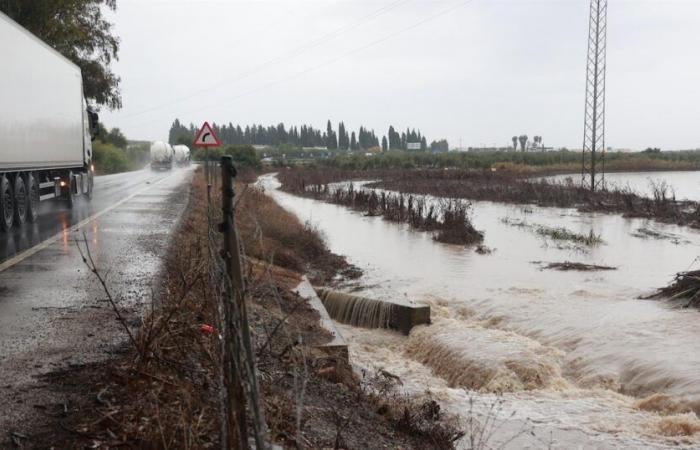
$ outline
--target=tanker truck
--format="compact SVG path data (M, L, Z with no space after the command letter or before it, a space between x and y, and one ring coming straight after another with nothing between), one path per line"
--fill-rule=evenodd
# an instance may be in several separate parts
M178 166L182 167L190 165L190 149L185 145L173 145L175 162L176 162Z
M151 165L151 170L172 170L174 151L171 145L161 141L154 141L150 148Z
M0 13L0 80L0 230L5 232L38 219L40 201L58 198L63 199L69 207L73 206L75 196L82 195L91 198L93 190L92 141L97 131L98 115L87 107L83 92L82 75L80 68L4 14Z

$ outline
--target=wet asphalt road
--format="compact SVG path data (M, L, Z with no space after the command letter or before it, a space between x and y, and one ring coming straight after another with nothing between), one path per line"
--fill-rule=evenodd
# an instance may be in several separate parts
M97 265L106 277L110 289L132 320L137 320L149 303L153 285L172 232L187 203L191 169L177 169L172 172L152 172L148 170L96 177L94 198L90 201L81 198L71 211L59 200L43 202L39 221L7 234L0 233L0 447L9 431L24 430L42 409L36 406L63 402L44 389L40 376L50 372L107 358L126 337L116 321L101 287L93 275L86 270L75 243L86 236Z

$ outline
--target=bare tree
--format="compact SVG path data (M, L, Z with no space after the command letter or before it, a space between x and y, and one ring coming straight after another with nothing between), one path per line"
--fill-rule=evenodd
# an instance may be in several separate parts
M518 136L513 136L512 139L513 143L513 147L515 151L517 151L518 145Z

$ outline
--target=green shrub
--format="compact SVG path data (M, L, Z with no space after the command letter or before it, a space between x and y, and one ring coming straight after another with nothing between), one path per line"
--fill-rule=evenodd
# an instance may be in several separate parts
M146 143L139 143L137 144L129 145L126 150L126 156L130 163L133 169L138 169L142 168L150 162L150 144Z
M127 157L125 152L111 144L106 144L101 141L97 140L94 141L92 146L93 150L93 163L97 172L103 174L108 174L127 171L133 169L133 165Z
M261 169L261 162L259 157L253 146L249 145L231 145L229 146L209 149L209 158L213 161L218 161L222 155L228 155L232 156L234 164L237 168L251 168L257 170ZM206 157L206 149L196 149L193 154L193 159L199 161L204 161Z

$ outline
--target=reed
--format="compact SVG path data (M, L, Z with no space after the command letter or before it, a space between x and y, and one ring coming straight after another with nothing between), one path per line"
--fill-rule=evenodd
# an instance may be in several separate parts
M471 204L463 199L440 199L436 201L429 201L423 196L417 196L400 192L396 193L356 187L352 182L346 185L331 187L327 184L307 183L295 179L296 187L303 190L289 189L295 193L311 197L347 207L364 213L368 216L380 216L388 221L408 224L411 228L423 231L434 232L434 239L439 242L460 245L467 245L479 243L483 240L483 233L475 229L470 218Z

